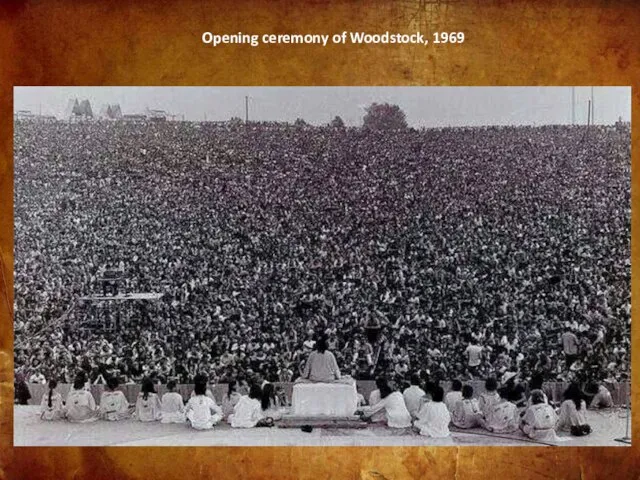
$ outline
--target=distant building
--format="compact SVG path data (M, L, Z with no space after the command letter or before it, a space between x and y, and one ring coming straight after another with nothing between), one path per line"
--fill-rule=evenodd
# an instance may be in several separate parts
M121 119L122 121L133 122L137 123L140 122L146 122L148 118L144 115L140 114L124 114L126 115L122 115Z
M122 118L122 112L119 104L104 104L101 108L99 115L99 119L110 120L118 120Z
M50 115L39 115L35 114L28 110L19 110L14 113L14 121L20 121L43 122L53 122L57 121L57 117Z
M65 119L71 121L81 121L86 120L93 119L93 114L92 110L91 105L88 99L84 99L80 103L77 98L75 99L70 99L68 103L67 108L65 111Z
M14 113L14 120L17 121L29 121L34 120L35 116L31 111L27 110L19 110Z
M147 108L145 114L148 120L153 121L166 121L168 116L167 112L163 110L151 109Z

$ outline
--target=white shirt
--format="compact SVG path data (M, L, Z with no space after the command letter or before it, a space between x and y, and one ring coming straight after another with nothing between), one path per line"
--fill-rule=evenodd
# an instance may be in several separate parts
M442 402L435 402L431 401L424 404L418 413L414 426L419 429L421 435L436 438L448 437L451 434L448 427L451 420L451 417L446 405Z
M422 399L425 395L425 393L418 385L412 385L403 392L404 399L407 409L413 418L416 416L419 410L422 403Z
M372 391L369 397L369 401L368 403L370 407L379 403L381 399L380 391L376 389L376 390ZM371 416L371 422L380 422L385 421L385 415L384 411L380 411Z
M159 420L161 415L161 407L159 397L154 393L149 393L146 400L143 393L139 393L136 404L136 416L139 421L147 422Z
M400 392L393 392L376 404L366 409L364 413L373 414L384 409L388 426L394 428L406 428L411 426L411 416L406 407L403 396Z
M449 411L449 412L453 412L454 409L457 402L462 400L462 391L451 391L446 394L444 399L444 403Z
M263 417L261 406L261 402L259 400L250 398L250 397L246 395L242 396L234 408L234 413L229 416L229 422L233 428L254 428L258 421L262 419Z
M201 430L209 429L222 418L222 410L212 399L204 395L197 395L191 398L190 398L185 409L186 415L190 422L193 428Z
M100 401L100 414L103 419L111 421L115 421L123 419L127 417L129 412L129 404L123 392L117 390L115 391L107 391L103 392Z
M167 392L162 396L161 405L161 409L162 423L182 423L184 420L184 414L185 406L181 395L176 392Z
M91 393L85 390L74 390L72 389L67 396L65 410L66 416L69 421L76 422L89 422L97 419L96 412L96 406L95 401Z

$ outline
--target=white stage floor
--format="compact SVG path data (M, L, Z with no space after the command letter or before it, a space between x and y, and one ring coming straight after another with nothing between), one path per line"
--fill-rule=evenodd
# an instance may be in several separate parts
M314 428L311 433L306 433L297 428L270 428L232 429L226 424L204 432L194 430L185 425L152 423L143 423L131 420L116 422L99 421L88 424L72 424L65 421L47 422L39 420L39 406L14 406L14 446L21 446L439 446L529 446L544 445L529 441L520 434L495 436L481 429L453 433L448 439L430 439L409 431L392 429L380 426L371 426L365 429ZM625 436L626 410L616 410L589 411L587 418L593 429L593 433L585 437L567 437L568 441L558 443L557 446L626 446L613 439Z

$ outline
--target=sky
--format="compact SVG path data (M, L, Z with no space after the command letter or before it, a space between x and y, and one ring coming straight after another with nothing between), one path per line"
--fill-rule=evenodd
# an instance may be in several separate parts
M415 127L566 124L572 121L572 87L14 87L14 111L29 110L33 113L63 117L69 98L89 99L95 115L103 104L119 103L124 114L141 113L147 108L164 110L189 120L226 120L235 116L245 119L245 96L249 97L249 120L294 122L298 117L314 125L325 124L338 114L349 125L361 125L365 107L374 102L398 104L406 114L409 125ZM631 87L594 87L594 110L595 124L613 124L620 116L625 121L631 121ZM591 87L575 87L575 123L586 123Z

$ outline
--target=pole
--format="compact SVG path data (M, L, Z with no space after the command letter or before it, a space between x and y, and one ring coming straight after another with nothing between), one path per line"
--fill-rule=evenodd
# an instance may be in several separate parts
M249 113L248 100L248 96L245 96L245 123L249 124L248 123L249 119Z
M591 123L591 101L589 98L588 105L588 111L587 122L587 126L589 127Z
M631 393L629 388L626 393L627 393L626 406L626 419L625 436L620 438L613 439L618 442L627 444L631 444L630 427L631 414L630 409L631 398L630 395Z
M575 87L576 86L572 87L572 102L571 121L572 125L575 125Z
M591 123L594 124L595 124L595 111L594 92L594 88L592 85L591 90Z

